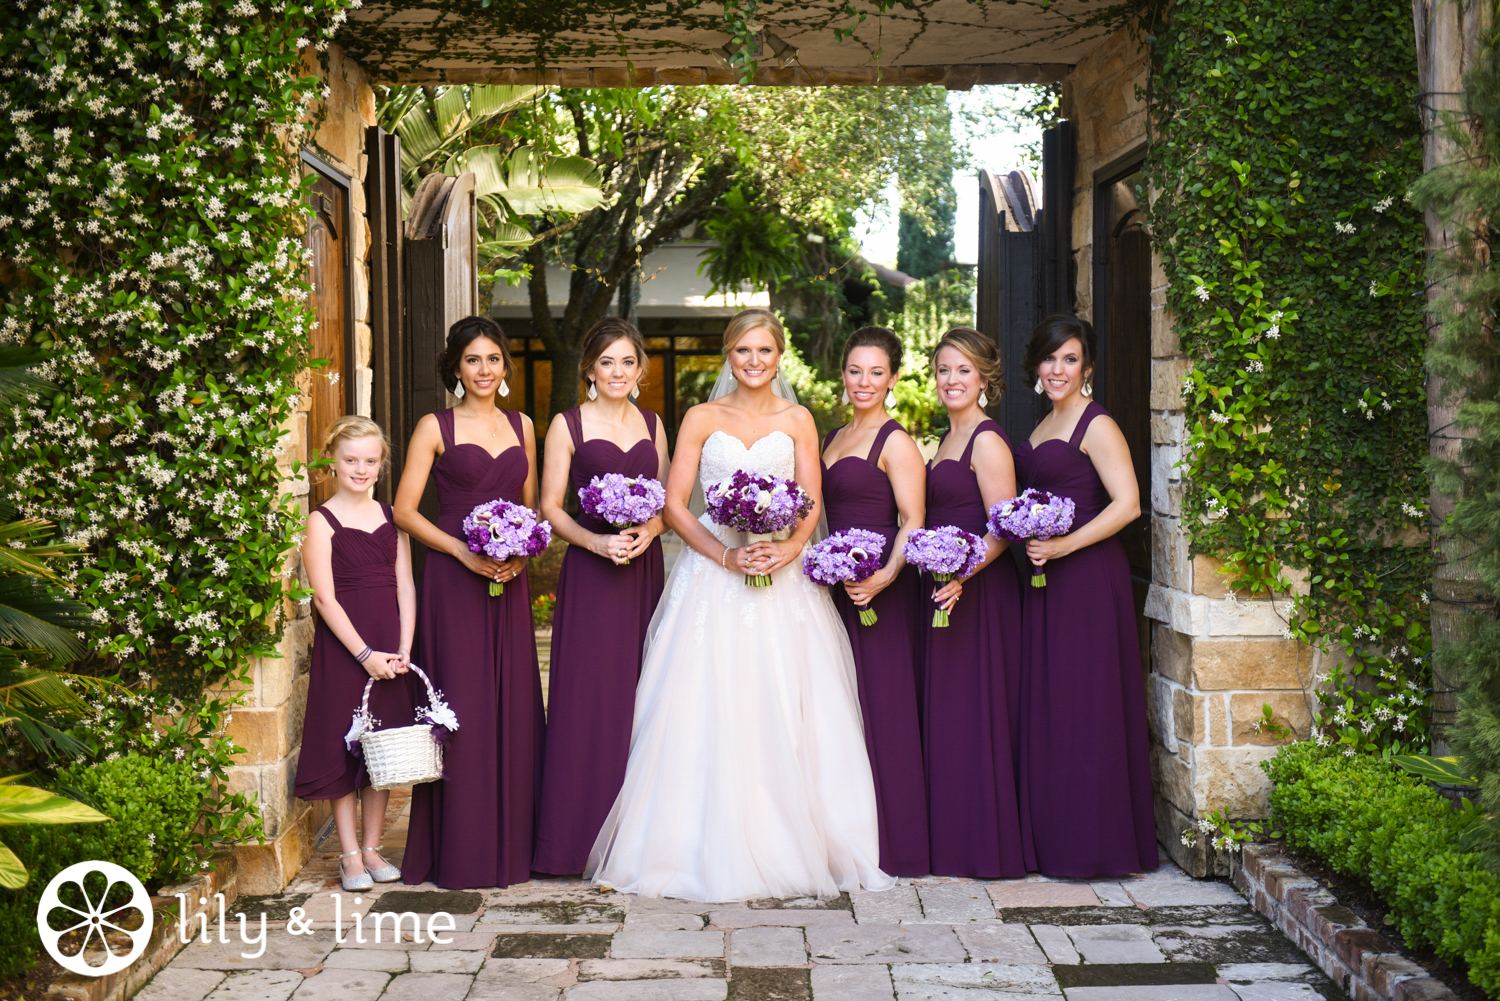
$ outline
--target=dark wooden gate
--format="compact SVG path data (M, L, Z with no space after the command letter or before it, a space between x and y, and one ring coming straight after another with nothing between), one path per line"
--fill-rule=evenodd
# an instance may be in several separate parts
M303 439L309 462L319 457L323 433L333 421L347 413L354 363L350 231L349 179L309 153L303 155L304 168L315 180L307 195L313 211L305 237L312 256L309 268L309 280L313 285L311 304L317 324L309 335L312 357L327 360L327 366L308 370L310 405ZM314 508L333 495L334 483L328 476L314 475L310 484L309 503Z
M392 474L382 478L377 488L377 497L388 504L393 500L396 481L405 462L406 446L416 422L408 406L405 325L403 246L399 137L373 125L366 130L367 166L365 192L370 235L372 418L383 427L392 445Z

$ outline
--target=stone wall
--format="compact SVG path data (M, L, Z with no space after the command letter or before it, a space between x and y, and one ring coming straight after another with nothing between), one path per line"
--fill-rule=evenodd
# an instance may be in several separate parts
M1203 838L1195 850L1181 845L1180 832L1205 813L1224 808L1234 819L1264 816L1269 783L1258 765L1273 754L1275 739L1252 729L1268 703L1279 722L1307 737L1316 659L1309 650L1283 637L1287 600L1246 600L1225 588L1215 560L1190 556L1180 520L1184 426L1183 380L1191 363L1182 355L1173 317L1166 306L1166 278L1156 257L1151 274L1151 451L1152 582L1145 609L1151 631L1149 674L1146 679L1159 838L1180 865L1195 875L1205 875L1217 865ZM1094 49L1064 80L1063 113L1078 129L1073 229L1078 314L1092 319L1095 172L1146 146L1146 108L1138 93L1146 84L1147 55L1123 28Z
M253 666L251 684L239 689L244 703L235 708L228 732L246 752L237 756L231 779L233 789L258 795L267 843L238 847L239 891L248 894L277 893L311 855L316 832L329 815L328 802L307 803L293 794L307 693L313 626L311 607L287 602L288 624L276 656L259 658ZM308 149L353 180L350 184L355 377L347 393L355 412L370 416L371 348L369 277L370 236L365 216L364 173L364 129L375 122L374 94L361 68L331 46L326 73L310 56L303 71L323 76L329 89L322 106L314 111L323 118ZM290 420L288 445L281 457L285 490L297 497L303 518L309 513L307 476L292 477L292 461L307 462L311 448L307 393L302 404ZM306 583L299 551L290 555L288 570ZM301 378L308 383L315 373L308 371Z

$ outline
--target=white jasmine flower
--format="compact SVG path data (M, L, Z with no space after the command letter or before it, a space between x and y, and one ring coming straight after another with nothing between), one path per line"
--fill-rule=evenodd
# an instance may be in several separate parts
M1209 300L1210 294L1206 287L1200 284L1195 287L1193 294L1201 302L1205 303Z

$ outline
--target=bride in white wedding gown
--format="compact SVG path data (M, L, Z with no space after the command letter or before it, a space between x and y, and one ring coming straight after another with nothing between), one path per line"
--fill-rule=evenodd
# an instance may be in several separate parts
M879 869L875 792L863 735L852 652L828 592L803 576L800 550L815 528L817 511L791 532L748 546L745 534L693 517L687 508L695 471L705 490L740 469L794 478L822 505L816 429L809 411L773 391L785 336L774 314L759 309L743 311L732 320L723 338L735 391L690 410L682 424L667 486L666 520L686 542L648 631L625 781L592 851L587 875L597 884L632 893L716 902L772 897L833 896L844 890L889 888L895 881ZM748 587L744 576L751 571L772 574L772 587Z

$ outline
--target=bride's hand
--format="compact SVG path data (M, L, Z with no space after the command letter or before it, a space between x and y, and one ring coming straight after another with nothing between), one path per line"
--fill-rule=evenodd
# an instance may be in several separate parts
M756 565L756 572L763 575L768 575L794 562L800 556L803 546L791 540L772 540L756 542L744 548L749 557Z
M962 593L963 587L962 581L956 579L946 583L943 587L934 591L933 600L941 609L950 610L955 605Z

